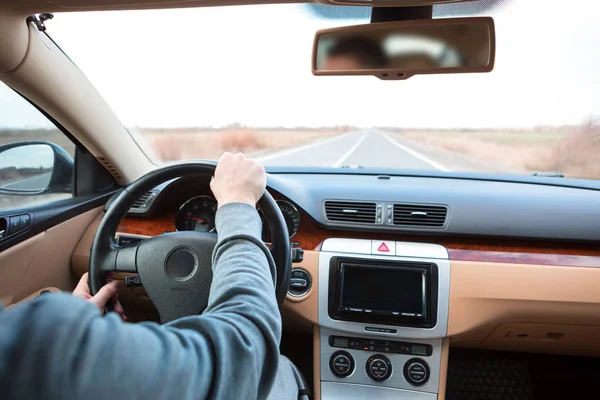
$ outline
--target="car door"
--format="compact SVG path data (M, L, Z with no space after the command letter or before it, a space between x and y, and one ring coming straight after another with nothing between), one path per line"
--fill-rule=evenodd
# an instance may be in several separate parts
M0 302L9 305L45 291L72 290L76 281L71 269L71 259L73 252L87 228L101 216L104 205L109 197L118 189L112 177L86 149L71 135L41 110L4 84L0 82Z

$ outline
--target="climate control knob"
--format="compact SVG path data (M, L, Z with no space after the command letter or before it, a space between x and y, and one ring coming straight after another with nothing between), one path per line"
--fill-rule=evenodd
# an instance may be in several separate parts
M377 354L368 358L366 365L366 372L369 377L373 380L379 382L389 379L392 373L392 365L389 359L383 355Z
M414 358L409 360L405 363L403 371L405 379L413 386L421 386L425 384L429 379L430 375L430 371L427 363L419 358Z
M331 356L329 363L330 369L335 376L342 378L349 376L354 371L355 365L353 357L348 353L344 351L338 351Z

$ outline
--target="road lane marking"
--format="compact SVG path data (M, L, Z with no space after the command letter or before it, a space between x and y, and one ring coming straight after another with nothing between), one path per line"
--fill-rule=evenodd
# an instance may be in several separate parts
M284 157L297 152L307 150L317 146L323 145L340 139L345 138L349 135L358 133L355 131L344 134L335 136L331 138L321 141L314 142L303 146L293 148L270 154L260 157L254 158L258 162L263 162L271 160L275 158Z
M365 132L359 139L349 150L331 165L332 167L337 168L341 166L358 148L363 142L368 134L368 132Z
M448 172L452 170L432 160L426 156L396 141L387 135L388 134L381 133L387 140L402 150L408 153L422 161L428 164L441 171Z

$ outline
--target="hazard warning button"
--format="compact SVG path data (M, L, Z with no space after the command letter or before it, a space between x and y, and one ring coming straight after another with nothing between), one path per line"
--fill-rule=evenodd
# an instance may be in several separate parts
M395 241L372 240L371 250L371 254L383 255L396 256L396 245Z

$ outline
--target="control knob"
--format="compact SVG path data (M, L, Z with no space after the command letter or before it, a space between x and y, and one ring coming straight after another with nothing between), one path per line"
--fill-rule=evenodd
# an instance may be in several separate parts
M430 371L428 366L426 362L418 358L414 358L409 360L405 363L403 371L405 379L413 386L421 386L425 384L429 380L430 376Z
M383 355L377 354L370 357L369 358L366 363L366 372L369 377L374 381L381 382L389 379L392 373L392 365L389 359Z
M331 370L334 375L340 378L343 378L351 375L354 370L355 365L353 357L348 353L344 351L338 351L331 356L329 364Z

